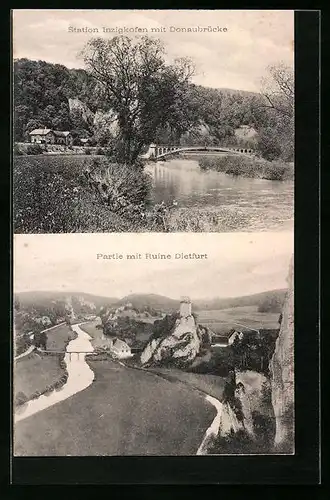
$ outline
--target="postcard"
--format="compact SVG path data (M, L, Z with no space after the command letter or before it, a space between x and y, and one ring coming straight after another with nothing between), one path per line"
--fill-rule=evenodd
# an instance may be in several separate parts
M294 132L295 92L294 57L294 11L271 10L14 10L12 14L13 38L13 272L13 457L62 457L290 455L295 454L294 297Z

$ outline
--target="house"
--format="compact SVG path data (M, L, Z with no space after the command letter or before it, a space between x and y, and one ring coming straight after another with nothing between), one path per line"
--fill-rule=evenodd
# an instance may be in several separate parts
M45 128L43 129L35 129L29 133L31 143L44 144L60 144L68 146L68 145L72 145L73 139L71 133L68 131L58 131L50 129Z
M228 347L233 344L236 338L243 340L245 333L246 328L233 328L230 324L226 323L215 322L205 323L199 326L207 329L208 333L211 338L211 347Z
M36 129L32 130L29 134L31 143L46 144L55 144L55 136L54 132L50 129L45 128L43 129Z
M125 359L133 356L132 355L131 350L127 343L117 338L115 339L114 339L110 348L110 352L115 355L118 359Z

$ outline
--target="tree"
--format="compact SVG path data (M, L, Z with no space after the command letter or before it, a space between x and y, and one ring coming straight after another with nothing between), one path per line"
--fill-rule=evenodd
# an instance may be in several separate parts
M98 38L91 39L86 45L81 55L90 73L98 82L99 98L107 102L108 106L116 113L119 131L118 136L118 155L121 161L130 165L134 164L138 156L144 147L154 141L158 130L174 120L183 105L184 97L187 91L190 78L193 74L194 70L191 62L187 59L176 60L173 65L166 64L163 44L159 40L143 37L135 41L131 38L123 36L116 36L109 40Z
M270 160L280 158L285 161L292 161L294 157L294 74L292 69L282 63L268 67L268 76L262 79L261 84L261 98L254 101L254 108L253 113L256 120L256 127L259 133L257 148L263 157Z
M265 106L279 114L287 116L291 118L294 114L294 74L293 69L281 62L279 64L268 66L268 76L262 79L262 94L264 97L266 102Z

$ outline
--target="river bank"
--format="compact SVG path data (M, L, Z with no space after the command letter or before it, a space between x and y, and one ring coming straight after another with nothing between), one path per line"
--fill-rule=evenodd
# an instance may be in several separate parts
M47 351L36 349L34 345L30 345L29 349L14 359L15 366L14 377L14 405L18 410L30 400L38 398L41 394L45 395L62 386L67 381L67 375L66 366L64 359L66 348L70 341L76 338L77 334L71 330L69 326L65 324L60 324L43 330L47 336ZM57 352L47 352L48 350Z
M231 175L210 169L202 170L196 160L179 159L147 164L141 174L112 167L110 184L118 186L118 193L112 192L109 203L105 203L89 185L83 173L86 168L92 167L95 159L100 162L100 172L106 163L106 157L82 156L42 156L35 157L15 157L14 166L14 200L15 210L14 217L15 233L126 232L178 232L182 231L199 232L279 230L285 224L293 223L293 181L279 181ZM150 185L145 206L140 205L136 199L145 182ZM127 209L117 210L118 203L122 201L122 192L129 202Z
M284 162L279 160L275 161L268 161L261 158L246 156L205 156L197 160L201 170L211 170L225 173L230 175L279 181L294 181L294 164L289 162Z
M204 437L206 430L214 420L216 410L209 404L205 404L205 399L197 395L189 388L176 382L172 383L147 372L129 369L111 360L105 361L87 361L95 375L94 382L84 390L37 414L32 418L27 418L15 425L15 456L91 456L146 455L195 455Z
M94 350L90 342L90 337L80 329L79 325L72 325L72 330L76 334L74 339L70 340L66 347L66 352L61 355L50 353L33 353L41 359L55 360L59 365L62 370L62 375L60 379L56 379L53 383L47 386L41 393L37 392L32 395L34 396L24 403L19 405L15 410L14 420L17 422L48 408L59 402L64 400L82 390L92 383L94 379L94 374L85 361L85 354ZM34 369L33 376L33 380L35 384L35 377L39 375L38 371L34 365Z

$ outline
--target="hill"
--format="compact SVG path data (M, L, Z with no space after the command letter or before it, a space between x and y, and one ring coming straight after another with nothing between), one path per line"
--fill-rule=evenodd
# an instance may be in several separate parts
M74 306L78 304L93 304L98 309L103 306L107 305L111 305L117 302L118 298L99 296L87 293L71 292L38 291L32 291L30 292L23 292L15 294L15 299L18 299L21 306L24 307L50 307L54 301L59 302L66 302L70 299Z
M151 308L165 312L170 312L177 311L180 305L180 301L156 294L131 294L119 300L115 305L119 306L124 305L129 302L131 303L133 307L139 309L143 308L147 306Z
M263 292L251 295L229 298L218 298L211 300L198 300L194 301L194 306L196 310L217 310L245 306L255 306L262 307L265 303L273 301L282 304L284 300L286 289L278 289L280 290L275 290Z
M63 65L26 59L15 59L14 64L14 124L15 140L19 142L29 141L29 132L37 128L48 128L62 131L67 130L71 131L74 141L82 137L89 138L91 144L107 147L114 126L112 113L104 99L100 98L95 79L84 69L69 69ZM234 131L242 125L253 125L255 118L251 108L252 102L260 96L256 93L231 89L217 89L191 84L182 106L184 106L184 116L180 117L179 137L174 130L173 125L165 124L163 128L155 131L155 142L172 144L174 139L185 145L192 145L199 141L210 143L228 140L230 142L242 140L235 137Z

